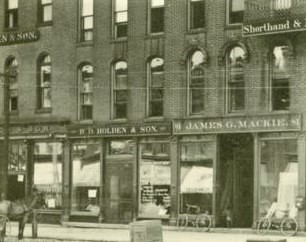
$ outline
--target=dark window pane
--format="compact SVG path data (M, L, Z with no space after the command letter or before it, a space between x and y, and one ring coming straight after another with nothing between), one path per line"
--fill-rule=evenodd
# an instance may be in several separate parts
M200 112L204 110L204 93L203 89L192 89L191 91L191 95L192 109L192 113L196 113Z
M127 36L127 32L128 28L126 27L128 27L127 23L122 23L124 24L117 24L116 27L116 37L118 38L122 37L126 37Z
M285 80L276 79L278 80L273 80L272 87L272 106L273 110L289 110L290 104L290 99L289 80L287 79L283 79Z
M154 100L162 100L163 98L163 89L152 89L151 92L151 99Z
M229 18L229 22L230 24L241 23L243 22L244 8L244 0L232 0L230 1Z
M193 29L206 27L205 26L205 2L203 1L194 1L196 2L191 2L191 26L189 26Z
M230 83L230 94L229 92L230 98L230 111L233 111L244 110L245 106L245 91L244 82L233 82L235 83Z
M18 97L16 96L12 97L11 96L10 103L10 111L17 111L18 109Z
M126 102L127 100L127 91L125 90L117 90L116 93L116 102Z
M163 102L161 101L153 101L155 102L151 102L150 105L150 116L153 117L159 116L163 116Z
M127 107L126 103L122 103L124 104L116 104L115 107L115 118L119 119L122 118L126 118L127 116Z
M82 114L82 119L85 120L92 119L93 115L92 114L92 106L82 106L82 111L81 116Z
M163 32L164 30L164 8L162 7L160 8L152 8L151 11L151 33L156 33Z

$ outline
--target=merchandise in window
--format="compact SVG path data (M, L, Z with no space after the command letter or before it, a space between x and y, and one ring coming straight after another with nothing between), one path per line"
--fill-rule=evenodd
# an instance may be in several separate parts
M190 0L190 29L194 29L203 28L205 27L205 0Z
M71 210L73 211L84 212L88 214L98 215L100 211L100 203L99 199L100 189L100 170L101 164L100 160L101 154L100 149L100 145L96 144L74 144L72 150L72 199Z
M139 184L140 188L139 189L140 192L139 197L140 198L139 205L139 216L150 216L154 217L157 216L170 215L170 205L171 195L170 191L171 187L171 176L170 153L170 145L167 140L149 139L142 139L140 146L140 151L141 157L140 161Z
M201 213L212 214L213 185L213 163L214 151L212 142L191 142L181 144L180 169L180 175L181 179L180 186L180 213L186 213L186 204L194 205L199 207Z
M127 67L127 63L123 61L120 61L114 64L114 81L113 86L114 84L114 91L113 95L114 101L114 111L113 109L114 114L114 118L117 119L126 118L127 116L127 74L128 70Z
M159 33L164 32L164 0L150 0L150 33Z
M127 36L128 20L128 0L115 0L115 10L114 14L115 30L115 38L125 37Z
M93 117L93 92L92 88L93 82L93 67L90 65L84 65L81 69L80 97L80 119L83 120L91 120Z
M133 155L135 152L135 144L134 140L124 140L126 139L120 140L113 140L109 142L109 144L108 155L112 156L119 155Z
M298 195L298 169L297 140L270 140L264 141L263 139L260 143L261 154L259 186L260 186L259 197L259 217L265 216L271 209L275 209L275 216L282 219L287 212L291 218L295 218L297 214L295 203L296 196Z
M94 4L94 0L81 0L81 39L80 37L81 42L93 41L93 18Z
M289 47L284 45L285 46L278 46L274 47L273 51L272 62L272 85L271 89L272 93L272 110L278 111L279 110L289 110L290 106L290 96L289 73Z
M7 0L7 6L5 20L6 25L4 26L7 28L13 28L17 27L18 23L18 0Z
M229 24L234 24L241 23L243 22L244 10L244 0L229 0Z
M50 108L51 106L51 59L49 55L47 55L40 59L39 66L39 70L38 97L38 108Z
M9 102L9 108L10 112L17 111L18 109L18 80L17 76L15 77L11 77L9 81L10 81ZM14 58L10 58L12 59L9 59L6 65L6 70L10 71L11 72L18 72L18 63L16 59Z
M53 142L51 143L42 142L38 143L35 143L34 152L34 185L37 189L40 194L42 194L43 200L43 204L45 209L61 209L62 205L62 173L63 151L63 147L61 143Z
M39 9L39 19L41 23L47 23L52 21L52 0L40 0Z
M163 107L164 85L164 60L161 58L155 58L150 61L149 87L149 115L150 117L154 117L163 116Z

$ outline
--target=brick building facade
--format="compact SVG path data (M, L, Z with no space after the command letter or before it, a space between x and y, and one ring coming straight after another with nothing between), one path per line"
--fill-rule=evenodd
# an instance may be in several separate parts
M0 5L0 53L1 73L12 68L17 69L18 77L11 80L10 95L10 125L9 198L15 200L30 196L33 185L46 197L43 212L66 221L88 221L112 223L126 223L135 219L158 218L174 223L178 213L184 213L186 203L200 206L201 211L215 216L215 226L225 226L224 211L232 211L235 227L249 227L269 210L273 201L277 200L280 211L293 211L303 230L305 226L305 210L302 205L296 212L296 196L305 206L305 162L304 103L305 31L302 15L305 11L305 1L230 0L226 1L200 0L122 0L116 1L78 0L1 0ZM4 118L3 105L0 105L0 118Z

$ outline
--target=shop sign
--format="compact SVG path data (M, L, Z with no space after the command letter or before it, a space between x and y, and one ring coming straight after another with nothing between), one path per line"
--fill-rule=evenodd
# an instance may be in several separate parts
M63 125L45 125L27 124L29 125L15 126L11 126L10 129L10 136L25 135L30 135L45 134L49 134L53 132L65 132L65 126ZM0 135L3 136L4 132L4 128L2 127L0 127Z
M31 30L29 31L15 32L11 32L3 34L0 34L0 46L10 45L15 44L31 42L34 42L39 40L40 34L38 30Z
M280 21L275 21L263 22L257 23L257 22L246 24L243 25L243 35L245 36L260 35L268 34L281 33L287 32L304 31L306 30L306 19L302 17L300 18L288 19L284 19Z
M205 133L219 133L242 132L256 132L291 131L301 131L301 114L291 114L283 115L256 116L227 117L219 118L196 119L180 120L175 120L173 123L173 134L182 134Z
M137 124L115 125L108 125L86 126L72 126L68 127L68 135L72 137L92 136L95 137L119 136L123 136L144 135L153 135L170 134L171 130L170 123L163 123L159 124Z

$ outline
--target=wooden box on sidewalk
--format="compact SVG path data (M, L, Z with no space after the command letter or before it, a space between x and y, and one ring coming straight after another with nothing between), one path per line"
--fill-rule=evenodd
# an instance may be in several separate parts
M131 242L163 242L162 229L161 221L159 220L142 220L144 221L139 221L131 223L130 226L130 232Z

